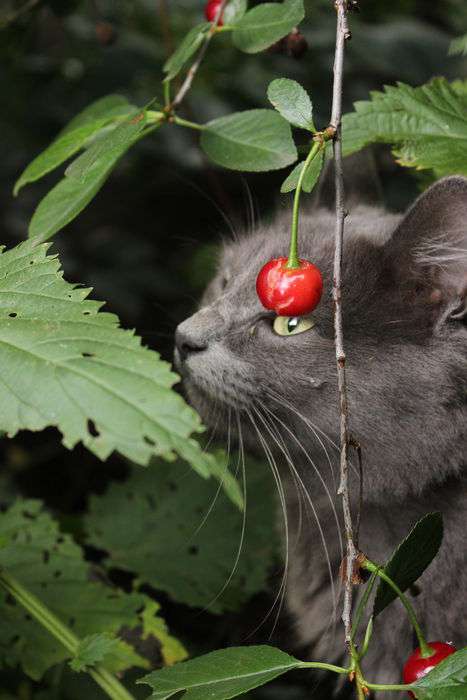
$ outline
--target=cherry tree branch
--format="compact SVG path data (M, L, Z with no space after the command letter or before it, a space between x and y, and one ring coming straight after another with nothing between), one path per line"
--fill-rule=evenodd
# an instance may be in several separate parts
M200 50L194 62L190 68L180 88L172 101L171 106L172 109L176 108L182 101L190 89L197 72L203 60L213 36L216 33L220 19L228 0L222 0L212 24L211 28L206 35Z
M355 562L357 553L354 540L348 478L348 451L349 443L348 410L346 375L346 358L344 345L342 311L342 262L344 223L346 214L342 158L341 127L342 109L343 73L345 43L350 37L347 19L347 0L334 0L337 14L336 46L335 51L331 127L335 130L333 142L335 173L336 217L334 266L333 273L334 327L339 399L341 456L340 461L340 483L338 492L342 499L346 545L346 565L343 569L345 579L344 600L342 618L344 625L346 643L350 649L352 637L352 582Z

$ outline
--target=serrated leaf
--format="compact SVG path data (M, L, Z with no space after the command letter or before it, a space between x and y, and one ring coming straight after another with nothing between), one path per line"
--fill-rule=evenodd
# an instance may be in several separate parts
M394 146L402 164L420 169L432 168L437 176L452 174L467 174L467 163L465 156L467 149L467 119L465 93L461 93L459 81L452 85L443 78L436 78L429 83L416 88L400 83L395 87L386 87L383 93L377 92L371 93L371 101L355 103L355 113L344 115L343 122L343 150L345 156L371 143L377 142L388 143Z
M48 244L35 245L34 241L27 241L0 255L0 359L3 370L3 380L0 387L0 428L11 436L24 429L37 431L53 425L61 431L64 445L71 448L80 441L102 460L116 450L138 464L147 464L153 456L160 455L172 460L177 453L185 458L204 476L208 475L214 458L204 453L189 434L201 429L199 417L171 387L179 380L156 353L142 346L134 332L120 329L117 316L100 311L102 302L87 300L89 290L64 282L57 257L47 255Z
M66 176L78 179L83 184L88 178L93 177L93 171L102 169L102 163L114 162L133 144L135 140L143 130L147 121L147 116L145 110L134 110L133 114L128 117L125 121L107 134L103 139L100 139L75 160L71 164L65 172Z
M120 95L109 95L94 102L73 118L60 133L50 146L29 164L14 186L14 194L18 193L21 187L42 177L72 156L86 144L87 140L109 122L119 117L123 117L137 108L130 105L127 99Z
M274 533L275 505L273 480L261 464L251 463L247 468L247 502L245 534L238 562L235 566L243 525L243 514L220 493L214 482L199 479L181 463L172 464L169 469L162 462L149 470L135 469L125 483L113 484L104 496L91 498L89 512L84 521L89 543L108 552L108 566L135 572L141 581L167 593L175 600L192 606L207 607L213 613L236 609L252 595L264 589L276 549Z
M440 512L436 512L428 514L418 521L409 534L397 548L384 568L385 573L394 581L404 593L422 574L429 565L437 553L441 544L443 535L443 521ZM380 580L375 599L373 615L377 615L398 596L386 582Z
M308 167L303 180L302 189L309 194L313 189L318 179L322 169L324 161L324 151L320 151L311 162ZM281 187L281 193L286 193L295 190L298 184L298 181L306 161L303 161L298 163L283 183Z
M79 672L84 671L102 661L106 656L117 651L119 644L119 640L109 634L97 633L83 638L80 642L75 656L70 661L70 666L74 671Z
M216 119L206 124L201 137L201 146L207 155L216 163L230 169L257 172L279 169L294 162L297 158L297 151L293 141L289 124L278 114L272 110L262 109L255 109L230 115Z
M81 550L68 535L61 533L55 521L44 511L40 502L31 500L18 500L5 512L0 513L0 534L6 543L0 551L0 568L4 568L39 599L80 637L102 633L114 635L123 627L134 628L140 624L139 612L148 598L138 593L127 594L91 579L90 567L84 560ZM19 662L26 674L38 681L48 668L70 657L69 652L5 592L0 591L0 659L4 666L16 666ZM118 656L112 657L109 667L117 671L136 665L147 669L148 663L130 647L120 641Z
M204 22L191 29L175 52L169 58L164 65L162 70L167 74L165 80L172 80L179 73L190 58L200 46L204 39L206 34L211 29L211 24Z
M305 14L303 0L285 0L281 3L263 3L248 11L235 26L232 37L235 46L246 53L255 53L265 49L286 35L303 20Z
M248 0L231 0L227 4L224 11L223 16L223 23L226 25L234 25L242 18L245 13L247 9L248 4Z
M268 646L252 646L248 647L235 647L210 653L192 660L187 661L172 667L153 672L138 681L151 687L153 691L150 700L166 700L179 693L183 693L183 700L228 700L263 685L290 670L300 667L303 663L276 648Z
M160 649L165 665L169 666L186 659L188 654L182 643L174 637L170 635L165 621L159 615L160 605L155 601L149 600L146 605L144 610L141 614L143 625L143 630L142 639L145 640L152 636L156 638L160 644Z
M451 655L446 658L441 662L430 672L415 682L412 687L417 700L467 700L467 647Z
M268 90L268 99L277 111L289 122L295 126L314 132L316 131L312 117L312 104L309 96L305 89L296 81L284 78L273 80L269 85Z

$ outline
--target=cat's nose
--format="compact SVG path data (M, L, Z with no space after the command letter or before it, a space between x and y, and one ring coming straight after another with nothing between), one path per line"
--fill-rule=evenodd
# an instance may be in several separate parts
M189 355L206 350L208 346L208 342L205 336L204 337L194 325L190 323L190 318L177 327L175 335L175 341L176 347L182 360L186 360Z

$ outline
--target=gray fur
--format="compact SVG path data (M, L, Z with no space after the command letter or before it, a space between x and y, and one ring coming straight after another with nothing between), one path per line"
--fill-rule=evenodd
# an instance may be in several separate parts
M363 517L360 546L372 559L383 562L417 519L431 510L441 510L445 521L445 537L440 554L420 580L421 595L413 599L429 638L466 644L465 605L467 578L464 538L467 510L463 477L466 460L466 421L467 329L465 323L467 264L467 180L457 177L443 179L421 196L403 218L368 206L354 207L346 221L343 279L344 285L344 329L348 363L351 430L363 448L365 481ZM338 421L331 293L334 215L323 208L306 214L301 223L300 255L318 264L324 276L324 296L314 315L316 328L284 339L272 331L272 316L261 307L255 292L256 273L267 260L288 253L290 213L280 214L273 223L224 247L217 275L205 293L200 310L177 328L176 362L189 398L206 422L225 435L229 416L238 411L247 447L260 453L258 438L246 412L272 410L291 432L275 425L317 508L336 574L341 559L336 525L322 485L292 434L302 443L338 503L324 445L337 466L337 454L325 437L318 439L295 411L302 414L337 445ZM341 656L343 647L340 626L333 639L328 629L332 606L329 579L316 528L305 517L300 534L298 493L284 466L284 474L291 543L299 536L299 545L291 548L287 592L288 605L295 618L299 641L308 647L310 657L331 661ZM369 679L375 682L399 682L402 665L412 647L412 634L399 604L395 602L377 621L372 648L363 666ZM354 494L359 486L354 471L350 480ZM275 444L258 421L272 449Z

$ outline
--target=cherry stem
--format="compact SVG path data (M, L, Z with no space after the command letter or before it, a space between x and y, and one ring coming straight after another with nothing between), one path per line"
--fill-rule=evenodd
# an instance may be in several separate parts
M392 588L399 598L404 606L417 637L422 658L430 658L435 652L427 643L418 622L413 608L408 599L394 581L385 573L383 569L374 563L367 559L366 559L361 566L372 573L376 573L376 575L387 583Z
M292 221L290 247L289 255L286 267L288 269L295 269L300 267L300 264L298 256L298 231L299 215L300 199L304 177L309 166L312 161L316 156L322 147L322 143L318 141L313 143L313 145L303 165L298 181L294 197Z

